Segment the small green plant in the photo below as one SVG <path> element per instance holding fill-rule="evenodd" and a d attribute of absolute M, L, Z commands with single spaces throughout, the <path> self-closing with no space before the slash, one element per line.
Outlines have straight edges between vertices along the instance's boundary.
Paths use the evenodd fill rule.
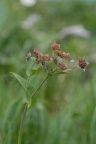
<path fill-rule="evenodd" d="M 34 50 L 33 54 L 29 52 L 26 56 L 26 61 L 33 61 L 34 63 L 32 67 L 33 68 L 28 68 L 26 72 L 27 78 L 28 79 L 25 79 L 19 75 L 15 73 L 11 72 L 19 82 L 21 85 L 25 90 L 27 94 L 25 103 L 23 115 L 21 121 L 19 132 L 18 139 L 18 144 L 21 144 L 22 132 L 23 124 L 26 114 L 27 111 L 30 107 L 31 109 L 33 98 L 45 82 L 48 78 L 53 76 L 56 75 L 62 74 L 66 74 L 73 70 L 75 68 L 79 67 L 83 70 L 85 71 L 85 67 L 86 68 L 88 64 L 85 59 L 86 58 L 79 58 L 77 62 L 72 59 L 70 55 L 70 53 L 68 53 L 61 51 L 60 46 L 60 45 L 55 42 L 51 45 L 52 53 L 50 57 L 48 54 L 44 54 L 41 52 L 37 50 Z M 46 77 L 45 78 L 35 90 L 33 93 L 32 95 L 30 91 L 27 87 L 30 79 L 30 78 L 36 74 L 37 74 L 42 71 L 44 71 L 46 73 Z"/>

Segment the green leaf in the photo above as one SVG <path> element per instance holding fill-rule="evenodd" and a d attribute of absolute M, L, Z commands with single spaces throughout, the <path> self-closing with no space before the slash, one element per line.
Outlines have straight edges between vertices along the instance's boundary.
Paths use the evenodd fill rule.
<path fill-rule="evenodd" d="M 63 74 L 67 74 L 69 70 L 67 71 L 61 71 L 61 70 L 57 68 L 58 69 L 55 69 L 52 75 L 54 76 L 55 75 Z"/>
<path fill-rule="evenodd" d="M 16 73 L 10 72 L 17 80 L 21 85 L 28 94 L 29 96 L 30 94 L 26 87 L 27 81 L 28 80 L 26 80 L 22 77 Z"/>
<path fill-rule="evenodd" d="M 58 72 L 56 73 L 52 74 L 54 75 L 65 74 L 67 74 L 67 72 Z"/>
<path fill-rule="evenodd" d="M 42 72 L 42 67 L 40 65 L 39 67 L 32 69 L 28 69 L 26 72 L 27 76 L 32 76 L 40 72 L 41 70 Z"/>

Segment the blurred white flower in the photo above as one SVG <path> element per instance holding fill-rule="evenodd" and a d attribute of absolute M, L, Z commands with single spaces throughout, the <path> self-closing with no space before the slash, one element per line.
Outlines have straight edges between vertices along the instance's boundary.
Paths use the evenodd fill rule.
<path fill-rule="evenodd" d="M 58 35 L 57 39 L 59 40 L 63 40 L 70 37 L 74 36 L 84 38 L 90 38 L 91 36 L 91 35 L 90 31 L 86 30 L 83 25 L 72 25 L 74 26 L 69 26 L 63 29 L 62 29 Z"/>
<path fill-rule="evenodd" d="M 37 0 L 20 0 L 20 1 L 22 5 L 30 7 L 30 6 L 34 6 L 36 4 Z"/>

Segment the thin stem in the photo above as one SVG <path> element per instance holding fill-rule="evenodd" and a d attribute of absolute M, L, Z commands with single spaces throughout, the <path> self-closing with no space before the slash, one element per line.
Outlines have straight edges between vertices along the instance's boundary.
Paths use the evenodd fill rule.
<path fill-rule="evenodd" d="M 35 94 L 36 94 L 43 84 L 47 79 L 49 76 L 48 74 L 39 86 L 34 92 L 31 97 L 31 100 Z"/>
<path fill-rule="evenodd" d="M 18 138 L 18 144 L 21 144 L 22 132 L 23 125 L 26 114 L 28 106 L 28 103 L 26 101 L 24 108 L 23 116 L 22 117 L 20 126 Z"/>
<path fill-rule="evenodd" d="M 59 99 L 58 108 L 58 118 L 57 125 L 58 131 L 57 132 L 58 142 L 56 143 L 61 144 L 61 107 L 62 97 L 60 95 Z"/>
<path fill-rule="evenodd" d="M 21 121 L 19 132 L 18 139 L 18 144 L 21 144 L 22 134 L 22 130 L 24 121 L 26 114 L 28 106 L 28 103 L 26 101 L 23 114 Z M 30 99 L 34 98 L 33 97 L 38 91 L 47 79 L 49 76 L 48 74 L 43 81 L 41 83 L 37 89 L 35 90 Z"/>

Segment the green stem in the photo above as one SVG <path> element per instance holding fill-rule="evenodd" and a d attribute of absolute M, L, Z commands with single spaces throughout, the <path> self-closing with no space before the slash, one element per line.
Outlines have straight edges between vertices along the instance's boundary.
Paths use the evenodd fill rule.
<path fill-rule="evenodd" d="M 33 97 L 41 87 L 45 81 L 46 81 L 49 76 L 48 74 L 39 86 L 34 92 L 31 97 L 32 100 Z"/>
<path fill-rule="evenodd" d="M 19 132 L 18 139 L 18 144 L 21 144 L 22 134 L 22 130 L 24 121 L 26 114 L 28 106 L 28 103 L 26 101 L 23 114 L 21 121 Z M 48 74 L 45 78 L 36 90 L 35 90 L 30 99 L 34 98 L 33 97 L 38 91 L 47 79 L 49 76 Z"/>
<path fill-rule="evenodd" d="M 27 111 L 28 105 L 28 103 L 26 101 L 24 108 L 23 116 L 22 117 L 20 126 L 18 138 L 18 144 L 21 144 L 22 132 L 23 125 L 25 116 Z"/>

